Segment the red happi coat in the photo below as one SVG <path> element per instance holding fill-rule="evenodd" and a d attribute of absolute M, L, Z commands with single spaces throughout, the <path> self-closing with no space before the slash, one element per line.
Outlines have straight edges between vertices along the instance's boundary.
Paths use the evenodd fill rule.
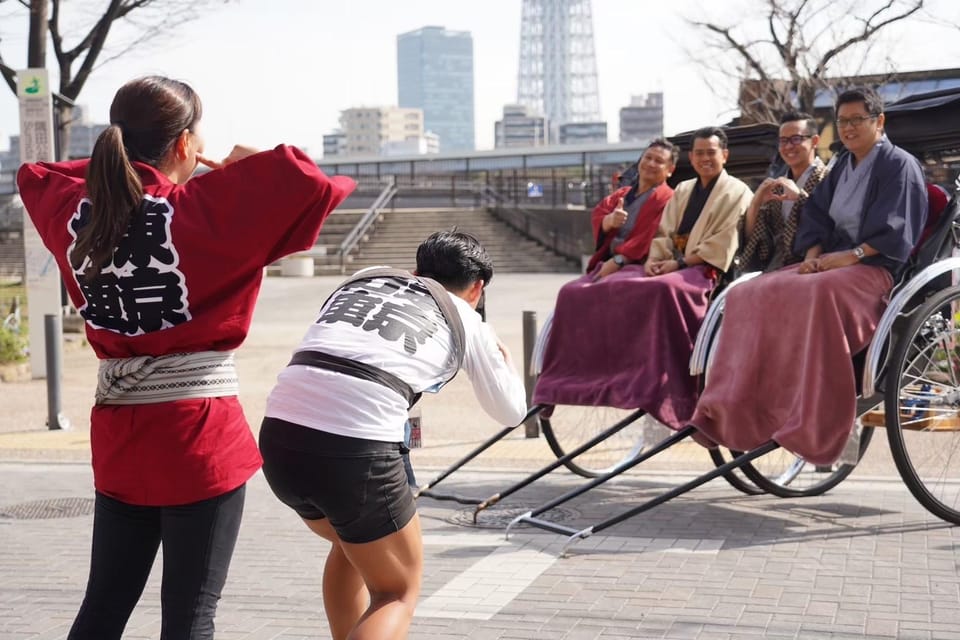
<path fill-rule="evenodd" d="M 652 240 L 657 231 L 664 208 L 673 194 L 673 190 L 667 183 L 662 183 L 653 189 L 638 213 L 636 221 L 624 243 L 618 248 L 618 252 L 634 263 L 646 260 Z M 628 194 L 631 187 L 623 187 L 605 198 L 593 209 L 591 220 L 594 236 L 597 247 L 587 266 L 587 272 L 591 271 L 609 257 L 610 244 L 616 236 L 617 231 L 603 232 L 602 221 L 605 216 L 615 210 L 619 200 Z"/>
<path fill-rule="evenodd" d="M 19 191 L 32 221 L 58 263 L 69 297 L 85 318 L 87 339 L 100 359 L 238 348 L 247 334 L 265 266 L 283 256 L 313 246 L 325 218 L 356 186 L 350 178 L 325 176 L 308 156 L 295 148 L 282 145 L 177 185 L 149 165 L 134 163 L 146 191 L 143 203 L 110 262 L 93 284 L 81 279 L 71 267 L 68 256 L 78 229 L 87 223 L 90 207 L 84 180 L 88 161 L 26 164 L 18 172 Z M 237 397 L 233 396 L 136 405 L 97 405 L 91 412 L 91 444 L 96 490 L 127 503 L 152 506 L 185 504 L 213 497 L 241 486 L 261 466 L 261 458 Z"/>

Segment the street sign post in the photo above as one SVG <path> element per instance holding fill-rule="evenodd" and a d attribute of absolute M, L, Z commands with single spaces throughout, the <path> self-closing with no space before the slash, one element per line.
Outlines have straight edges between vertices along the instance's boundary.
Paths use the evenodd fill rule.
<path fill-rule="evenodd" d="M 61 315 L 61 288 L 58 268 L 53 257 L 43 244 L 39 234 L 27 215 L 24 217 L 25 281 L 29 314 L 30 365 L 33 379 L 46 377 L 46 353 L 44 316 L 50 314 Z M 18 94 L 20 113 L 20 146 L 22 163 L 55 160 L 52 98 L 46 69 L 27 69 L 18 72 Z M 60 340 L 63 336 L 57 335 L 55 340 Z"/>

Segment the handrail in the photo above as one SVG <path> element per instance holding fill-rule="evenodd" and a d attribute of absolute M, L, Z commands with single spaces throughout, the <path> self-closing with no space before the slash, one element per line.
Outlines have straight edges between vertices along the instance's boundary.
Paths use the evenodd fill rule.
<path fill-rule="evenodd" d="M 360 240 L 379 216 L 381 211 L 397 193 L 396 183 L 393 176 L 388 176 L 388 182 L 375 200 L 357 223 L 340 244 L 339 249 L 341 273 L 345 271 L 346 258 L 353 249 L 358 245 Z"/>
<path fill-rule="evenodd" d="M 508 206 L 509 199 L 488 185 L 479 188 L 479 193 L 485 204 L 495 217 L 524 236 L 538 243 L 559 255 L 573 261 L 579 261 L 582 251 L 576 239 L 571 235 L 532 216 L 529 211 L 519 206 Z"/>

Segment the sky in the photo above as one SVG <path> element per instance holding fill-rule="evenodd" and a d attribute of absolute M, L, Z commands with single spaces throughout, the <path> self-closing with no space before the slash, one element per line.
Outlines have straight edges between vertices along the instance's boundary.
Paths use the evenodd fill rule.
<path fill-rule="evenodd" d="M 478 149 L 492 149 L 494 123 L 501 115 L 503 105 L 516 101 L 521 11 L 521 0 L 485 0 L 481 3 L 458 0 L 231 0 L 214 0 L 200 18 L 179 27 L 95 69 L 78 100 L 96 122 L 106 121 L 113 94 L 123 82 L 141 75 L 156 73 L 184 80 L 198 90 L 204 105 L 203 129 L 209 156 L 225 156 L 235 142 L 266 149 L 282 142 L 300 146 L 317 158 L 322 154 L 322 136 L 337 127 L 340 110 L 355 106 L 396 105 L 396 35 L 428 25 L 472 32 L 474 44 L 476 141 Z M 593 0 L 592 11 L 602 117 L 607 121 L 610 141 L 617 140 L 619 111 L 633 96 L 657 90 L 665 93 L 665 133 L 669 135 L 711 124 L 721 124 L 734 116 L 735 80 L 707 70 L 693 59 L 706 53 L 701 34 L 687 23 L 685 18 L 708 17 L 730 24 L 744 21 L 759 0 L 670 0 Z M 960 31 L 947 32 L 918 21 L 892 30 L 871 50 L 859 53 L 855 63 L 861 72 L 885 72 L 893 60 L 900 70 L 960 67 Z M 26 63 L 26 11 L 15 2 L 0 3 L 0 52 L 8 66 L 21 69 Z M 0 150 L 19 128 L 16 97 L 0 85 Z M 960 6 L 953 0 L 928 0 L 934 11 L 960 24 Z M 112 34 L 107 46 L 115 54 L 134 32 L 129 27 Z M 77 0 L 73 4 L 103 4 L 102 0 Z M 860 0 L 859 7 L 874 0 Z"/>

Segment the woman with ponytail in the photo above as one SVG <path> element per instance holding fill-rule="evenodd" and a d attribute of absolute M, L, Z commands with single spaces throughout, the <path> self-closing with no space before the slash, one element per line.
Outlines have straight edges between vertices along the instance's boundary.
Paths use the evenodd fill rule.
<path fill-rule="evenodd" d="M 238 400 L 233 352 L 246 338 L 264 267 L 282 256 L 312 247 L 327 215 L 350 194 L 355 185 L 348 178 L 328 178 L 301 150 L 283 145 L 262 153 L 239 145 L 221 163 L 204 158 L 200 99 L 187 84 L 161 77 L 146 77 L 129 82 L 118 91 L 110 108 L 110 126 L 100 135 L 89 160 L 23 165 L 17 181 L 28 213 L 59 266 L 70 298 L 85 320 L 86 335 L 101 363 L 91 418 L 91 443 L 96 496 L 90 573 L 84 600 L 68 639 L 119 640 L 129 616 L 138 601 L 160 545 L 163 549 L 162 640 L 212 639 L 213 621 L 239 529 L 246 481 L 261 467 L 261 458 Z M 191 178 L 199 162 L 213 170 Z"/>

